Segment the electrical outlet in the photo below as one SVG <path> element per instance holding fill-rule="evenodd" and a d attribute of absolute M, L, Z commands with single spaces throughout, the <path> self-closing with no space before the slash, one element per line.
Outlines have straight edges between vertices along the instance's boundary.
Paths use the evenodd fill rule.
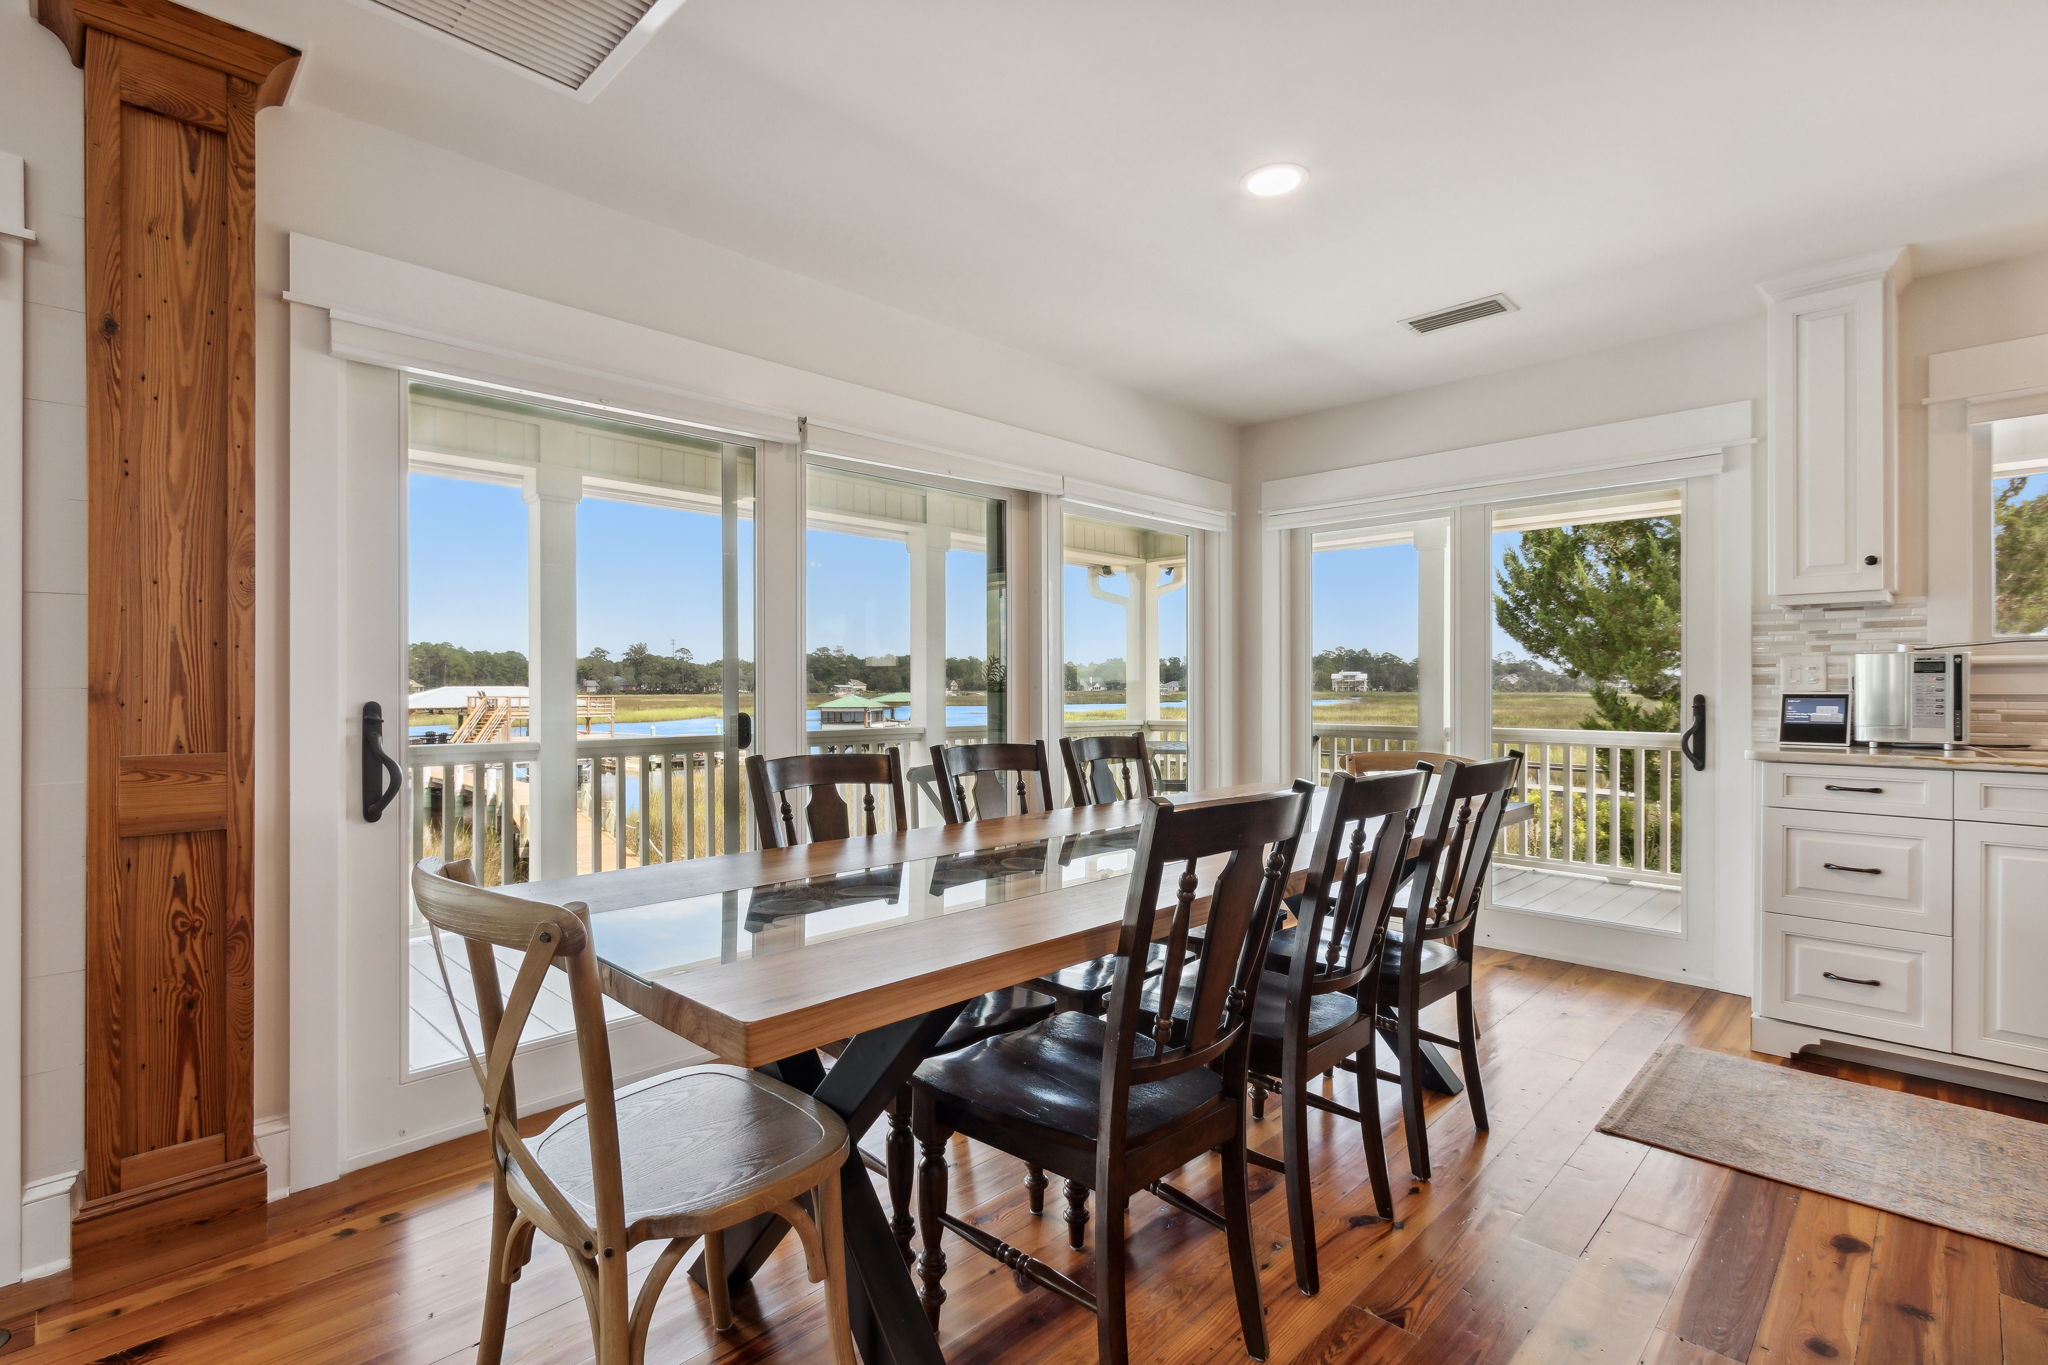
<path fill-rule="evenodd" d="M 1825 691 L 1828 687 L 1828 660 L 1825 654 L 1805 654 L 1781 659 L 1781 689 L 1787 691 Z"/>

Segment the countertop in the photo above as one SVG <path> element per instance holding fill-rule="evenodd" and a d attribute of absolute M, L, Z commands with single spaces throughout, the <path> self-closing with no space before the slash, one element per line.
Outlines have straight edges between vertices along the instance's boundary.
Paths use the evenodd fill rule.
<path fill-rule="evenodd" d="M 1821 765 L 2048 773 L 2048 750 L 2038 749 L 1947 754 L 1941 751 L 1877 751 L 1757 746 L 1747 756 L 1759 762 L 1816 764 Z"/>

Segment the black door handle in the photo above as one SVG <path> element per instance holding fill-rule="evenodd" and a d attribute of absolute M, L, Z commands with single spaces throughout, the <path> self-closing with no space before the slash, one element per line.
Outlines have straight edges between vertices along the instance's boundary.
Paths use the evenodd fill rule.
<path fill-rule="evenodd" d="M 1708 730 L 1707 700 L 1704 694 L 1696 694 L 1691 702 L 1692 724 L 1681 734 L 1679 746 L 1682 754 L 1695 771 L 1703 771 L 1706 765 L 1706 750 Z"/>
<path fill-rule="evenodd" d="M 1830 971 L 1823 971 L 1822 975 L 1824 979 L 1847 984 L 1854 984 L 1874 987 L 1882 985 L 1881 979 L 1864 979 L 1852 978 L 1836 974 Z"/>
<path fill-rule="evenodd" d="M 1842 785 L 1829 783 L 1824 785 L 1824 790 L 1831 792 L 1866 794 L 1883 794 L 1885 790 L 1882 786 L 1863 787 Z"/>
<path fill-rule="evenodd" d="M 363 814 L 366 822 L 375 823 L 403 788 L 405 770 L 383 750 L 383 717 L 380 704 L 372 700 L 362 707 L 361 769 Z"/>
<path fill-rule="evenodd" d="M 750 713 L 740 712 L 736 714 L 735 731 L 735 748 L 743 752 L 752 747 L 754 740 L 754 721 Z"/>
<path fill-rule="evenodd" d="M 1844 865 L 1832 862 L 1822 862 L 1823 869 L 1847 873 L 1876 876 L 1882 875 L 1883 870 L 1879 868 L 1860 867 Z"/>

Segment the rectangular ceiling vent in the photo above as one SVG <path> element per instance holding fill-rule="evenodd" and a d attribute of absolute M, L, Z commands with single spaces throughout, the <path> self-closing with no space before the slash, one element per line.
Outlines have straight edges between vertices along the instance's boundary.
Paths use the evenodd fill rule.
<path fill-rule="evenodd" d="M 589 98 L 683 1 L 681 0 L 374 0 L 449 37 L 482 50 L 510 64 Z"/>
<path fill-rule="evenodd" d="M 1491 296 L 1404 320 L 1404 324 L 1418 334 L 1427 333 L 1484 318 L 1517 310 L 1517 305 L 1503 293 Z"/>

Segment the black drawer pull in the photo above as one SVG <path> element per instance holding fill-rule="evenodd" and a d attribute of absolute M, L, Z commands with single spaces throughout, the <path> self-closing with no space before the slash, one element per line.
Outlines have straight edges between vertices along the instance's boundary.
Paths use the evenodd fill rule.
<path fill-rule="evenodd" d="M 1866 787 L 1852 786 L 1830 783 L 1824 785 L 1824 790 L 1831 792 L 1866 794 L 1884 794 L 1885 788 L 1878 786 Z"/>
<path fill-rule="evenodd" d="M 1829 971 L 1823 971 L 1822 975 L 1824 979 L 1846 984 L 1852 984 L 1875 987 L 1883 983 L 1877 979 L 1862 979 L 1846 977 Z"/>
<path fill-rule="evenodd" d="M 1883 869 L 1877 868 L 1856 867 L 1829 862 L 1824 862 L 1822 865 L 1825 869 L 1840 872 L 1875 876 L 1882 875 Z"/>

